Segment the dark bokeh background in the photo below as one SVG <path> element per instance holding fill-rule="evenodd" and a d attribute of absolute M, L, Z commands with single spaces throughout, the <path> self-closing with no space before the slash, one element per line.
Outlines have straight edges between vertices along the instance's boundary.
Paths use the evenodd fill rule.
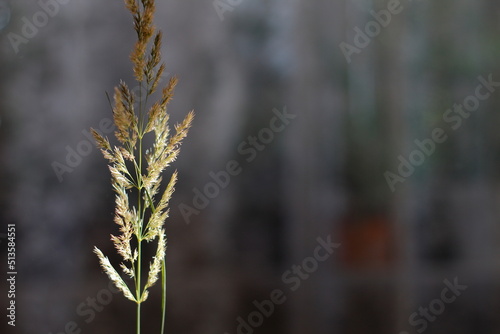
<path fill-rule="evenodd" d="M 238 333 L 332 334 L 377 333 L 500 333 L 498 314 L 500 303 L 499 222 L 500 151 L 499 120 L 500 92 L 495 85 L 487 99 L 473 100 L 481 77 L 500 82 L 500 5 L 490 0 L 400 0 L 232 1 L 221 20 L 212 1 L 158 1 L 156 23 L 164 33 L 163 54 L 168 73 L 181 79 L 169 109 L 175 124 L 191 109 L 196 109 L 197 117 L 174 168 L 181 173 L 168 222 L 168 333 L 197 334 L 237 334 L 238 318 L 256 317 L 254 301 L 269 299 L 276 288 L 284 292 L 286 298 L 260 326 Z M 88 145 L 86 134 L 90 127 L 101 128 L 112 115 L 104 92 L 111 92 L 121 78 L 134 88 L 128 56 L 135 40 L 130 18 L 121 0 L 0 0 L 0 222 L 2 282 L 6 274 L 6 224 L 17 224 L 17 327 L 7 326 L 4 314 L 0 323 L 1 333 L 133 333 L 134 305 L 111 291 L 92 251 L 95 244 L 117 262 L 108 234 L 117 232 L 112 220 L 114 200 L 105 161 L 97 150 Z M 239 161 L 242 171 L 187 220 L 180 211 L 182 204 L 192 206 L 197 189 L 202 191 L 231 160 Z M 144 333 L 158 332 L 158 289 L 144 306 Z M 341 244 L 327 260 L 317 263 L 312 258 L 319 239 L 329 239 Z M 271 139 L 266 136 L 272 117 L 285 110 L 296 117 Z M 292 266 L 305 264 L 311 271 L 294 292 L 288 280 Z M 429 139 L 440 128 L 447 138 L 426 154 L 415 144 Z M 451 303 L 442 303 L 442 292 L 453 282 L 466 286 Z M 480 101 L 466 116 L 447 111 L 462 102 Z M 381 28 L 371 11 L 387 13 L 388 7 L 395 11 Z M 409 173 L 390 187 L 385 172 L 399 173 Z M 251 136 L 267 141 L 250 156 Z M 399 165 L 410 158 L 419 163 L 409 171 Z M 58 178 L 53 167 L 57 162 L 69 169 Z M 345 58 L 345 42 L 358 49 Z M 2 310 L 7 306 L 6 289 L 1 290 Z M 372 37 L 362 37 L 358 30 L 370 29 Z M 81 154 L 67 158 L 72 149 Z"/>

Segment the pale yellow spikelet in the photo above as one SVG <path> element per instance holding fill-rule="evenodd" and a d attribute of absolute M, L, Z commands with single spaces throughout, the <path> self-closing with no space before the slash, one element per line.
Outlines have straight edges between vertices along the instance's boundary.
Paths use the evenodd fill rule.
<path fill-rule="evenodd" d="M 178 81 L 177 77 L 173 76 L 174 77 L 171 77 L 167 86 L 163 89 L 162 94 L 161 102 L 162 106 L 166 107 L 173 97 L 173 94 L 176 87 L 178 83 Z"/>
<path fill-rule="evenodd" d="M 129 276 L 130 278 L 134 278 L 135 276 L 135 275 L 134 271 L 126 266 L 125 264 L 121 263 L 120 266 L 125 274 Z"/>
<path fill-rule="evenodd" d="M 108 258 L 104 256 L 104 254 L 95 246 L 94 251 L 97 255 L 100 261 L 101 266 L 110 279 L 114 284 L 124 295 L 128 299 L 132 301 L 137 302 L 136 298 L 133 295 L 128 287 L 119 274 L 114 268 L 111 264 Z"/>
<path fill-rule="evenodd" d="M 131 152 L 123 147 L 120 146 L 119 149 L 124 158 L 130 161 L 134 161 L 135 159 L 135 155 L 134 157 L 133 152 Z"/>
<path fill-rule="evenodd" d="M 167 207 L 173 193 L 175 189 L 175 185 L 178 179 L 178 174 L 176 170 L 172 175 L 172 176 L 163 194 L 158 206 L 157 207 L 158 210 L 163 210 Z"/>
<path fill-rule="evenodd" d="M 125 162 L 125 158 L 123 154 L 124 151 L 127 152 L 124 149 L 122 150 L 115 146 L 114 155 L 114 163 L 112 167 L 113 169 L 111 172 L 113 177 L 116 178 L 118 184 L 126 189 L 131 189 L 135 184 L 133 178 L 129 171 Z"/>
<path fill-rule="evenodd" d="M 190 111 L 186 116 L 182 122 L 181 124 L 178 124 L 175 126 L 176 134 L 172 139 L 175 146 L 179 145 L 182 140 L 186 137 L 191 126 L 194 118 L 194 111 Z"/>
<path fill-rule="evenodd" d="M 174 161 L 175 161 L 179 153 L 179 147 L 183 140 L 187 135 L 188 131 L 191 126 L 194 117 L 194 113 L 191 111 L 185 118 L 182 123 L 175 126 L 176 134 L 169 139 L 166 145 L 168 133 L 168 126 L 161 128 L 165 130 L 156 131 L 157 135 L 153 153 L 147 156 L 147 160 L 149 165 L 147 169 L 148 173 L 145 177 L 145 182 L 148 186 L 151 184 L 156 182 L 159 176 L 163 171 L 166 168 Z"/>
<path fill-rule="evenodd" d="M 145 59 L 144 55 L 146 51 L 146 44 L 142 41 L 139 40 L 135 45 L 134 49 L 130 57 L 134 65 L 133 70 L 135 77 L 138 82 L 142 82 L 144 77 L 143 78 L 144 74 L 143 68 L 145 67 Z"/>
<path fill-rule="evenodd" d="M 109 161 L 113 161 L 113 157 L 110 153 L 111 149 L 111 146 L 108 139 L 100 135 L 95 129 L 91 128 L 91 132 L 93 136 L 96 141 L 97 145 L 101 151 L 104 157 Z"/>
<path fill-rule="evenodd" d="M 148 241 L 148 242 L 154 239 L 162 228 L 169 214 L 169 210 L 164 207 L 157 207 L 149 219 L 144 237 L 144 240 Z"/>
<path fill-rule="evenodd" d="M 134 15 L 136 15 L 138 12 L 139 8 L 136 0 L 125 0 L 126 8 Z"/>
<path fill-rule="evenodd" d="M 149 295 L 149 291 L 147 290 L 146 290 L 142 293 L 141 297 L 138 302 L 139 304 L 147 300 L 147 299 Z"/>
<path fill-rule="evenodd" d="M 151 39 L 153 35 L 155 30 L 156 30 L 153 23 L 155 10 L 155 2 L 153 1 L 149 1 L 145 0 L 147 1 L 143 1 L 144 10 L 142 19 L 143 27 L 143 36 L 140 37 L 147 42 Z"/>
<path fill-rule="evenodd" d="M 123 217 L 123 221 L 120 221 L 116 223 L 121 226 L 124 224 L 124 220 L 127 223 L 131 222 L 132 218 L 129 209 L 129 202 L 128 197 L 126 193 L 125 187 L 120 186 L 116 183 L 113 187 L 116 193 L 115 198 L 115 217 Z"/>
<path fill-rule="evenodd" d="M 136 2 L 133 3 L 129 0 L 127 0 L 127 8 L 131 9 L 131 13 L 133 14 L 134 24 L 134 28 L 138 36 L 138 40 L 134 47 L 133 51 L 130 57 L 132 61 L 134 74 L 139 83 L 143 81 L 146 70 L 147 64 L 145 57 L 146 52 L 149 40 L 151 39 L 155 31 L 155 28 L 153 22 L 155 7 L 154 1 L 142 1 L 142 12 Z"/>
<path fill-rule="evenodd" d="M 138 127 L 138 121 L 134 111 L 134 105 L 135 101 L 134 96 L 124 82 L 121 82 L 119 86 L 115 88 L 115 92 L 114 96 L 115 106 L 113 109 L 113 116 L 116 127 L 115 135 L 122 144 L 129 143 L 133 147 L 137 138 Z"/>
<path fill-rule="evenodd" d="M 114 165 L 116 169 L 124 175 L 130 175 L 129 172 L 125 163 L 125 159 L 122 152 L 119 148 L 115 146 L 114 151 L 115 160 L 115 164 Z"/>
<path fill-rule="evenodd" d="M 160 232 L 163 227 L 165 222 L 169 215 L 169 209 L 167 209 L 163 211 L 157 211 L 152 215 L 155 216 L 150 219 L 150 224 L 152 224 L 148 227 L 147 232 L 144 238 L 144 240 L 148 241 L 154 240 L 156 237 Z"/>
<path fill-rule="evenodd" d="M 148 121 L 144 132 L 147 133 L 151 132 L 153 130 L 154 124 L 152 120 L 157 117 L 155 116 L 161 112 L 161 107 L 159 102 L 155 102 L 150 108 L 148 114 Z M 149 153 L 150 152 L 146 153 L 149 154 Z"/>
<path fill-rule="evenodd" d="M 140 219 L 135 207 L 134 206 L 130 212 L 131 214 L 131 223 L 133 227 L 134 233 L 135 236 L 139 239 L 143 238 L 142 237 L 140 232 L 141 230 L 142 223 L 142 219 Z"/>
<path fill-rule="evenodd" d="M 168 124 L 169 116 L 167 113 L 167 106 L 173 97 L 173 93 L 176 86 L 178 82 L 178 80 L 175 76 L 170 78 L 168 85 L 163 88 L 162 92 L 162 96 L 159 102 L 155 103 L 151 108 L 149 112 L 148 122 L 146 128 L 146 133 L 154 129 L 156 136 L 156 143 L 163 143 L 169 134 Z M 155 82 L 159 81 L 161 74 L 163 71 L 164 66 L 162 65 L 159 70 Z"/>
<path fill-rule="evenodd" d="M 179 146 L 181 145 L 182 141 L 187 135 L 188 131 L 191 126 L 194 115 L 191 111 L 185 118 L 182 123 L 175 126 L 176 132 L 174 136 L 170 137 L 166 146 L 162 145 L 158 153 L 155 152 L 155 156 L 156 160 L 152 164 L 150 171 L 150 177 L 154 181 L 159 173 L 160 173 L 174 161 L 175 161 L 180 151 Z"/>
<path fill-rule="evenodd" d="M 114 96 L 115 106 L 113 109 L 114 122 L 117 128 L 115 135 L 118 140 L 123 144 L 127 141 L 128 136 L 128 132 L 131 124 L 130 118 L 127 114 L 126 108 L 123 99 L 122 93 L 120 89 L 116 87 Z"/>
<path fill-rule="evenodd" d="M 159 192 L 161 184 L 162 184 L 162 178 L 163 177 L 159 176 L 157 182 L 156 182 L 150 186 L 146 187 L 145 187 L 151 198 L 152 199 L 154 199 L 158 192 Z M 154 209 L 154 205 L 150 205 L 151 209 Z"/>
<path fill-rule="evenodd" d="M 114 244 L 116 249 L 125 261 L 132 261 L 133 257 L 132 255 L 131 244 L 133 232 L 133 228 L 132 224 L 124 224 L 120 230 L 122 234 L 118 236 L 111 235 L 111 239 Z"/>
<path fill-rule="evenodd" d="M 161 48 L 161 42 L 162 34 L 158 31 L 156 34 L 147 63 L 144 69 L 144 73 L 146 77 L 146 82 L 149 87 L 148 94 L 152 94 L 156 88 L 153 84 L 155 80 L 158 76 L 158 74 L 155 70 L 159 64 L 161 60 L 160 52 Z"/>
<path fill-rule="evenodd" d="M 158 69 L 155 75 L 154 79 L 151 84 L 150 91 L 149 89 L 149 94 L 152 94 L 157 91 L 156 90 L 158 86 L 160 80 L 165 70 L 165 65 L 163 64 L 161 64 Z"/>
<path fill-rule="evenodd" d="M 113 182 L 117 184 L 122 187 L 129 188 L 133 186 L 133 183 L 121 172 L 115 167 L 113 166 L 108 166 L 109 169 L 111 173 Z"/>
<path fill-rule="evenodd" d="M 166 244 L 165 239 L 164 230 L 161 230 L 159 234 L 157 250 L 156 254 L 153 259 L 153 261 L 150 265 L 147 283 L 145 286 L 145 290 L 154 285 L 158 279 L 158 275 L 161 270 L 162 262 L 164 260 L 166 248 Z"/>
<path fill-rule="evenodd" d="M 159 232 L 161 227 L 163 226 L 163 221 L 161 220 L 162 216 L 161 212 L 157 211 L 158 212 L 153 213 L 150 218 L 148 224 L 149 222 L 149 225 L 144 235 L 144 240 L 148 242 L 149 242 L 155 239 Z"/>
<path fill-rule="evenodd" d="M 159 231 L 163 226 L 165 221 L 168 217 L 169 211 L 167 208 L 170 199 L 175 189 L 174 187 L 177 180 L 177 171 L 175 171 L 172 176 L 158 204 L 155 208 L 148 222 L 144 239 L 150 241 L 155 238 Z"/>
<path fill-rule="evenodd" d="M 191 126 L 194 116 L 194 111 L 190 111 L 186 116 L 183 121 L 175 126 L 176 133 L 171 137 L 165 150 L 168 154 L 168 156 L 164 158 L 168 164 L 169 163 L 175 160 L 179 152 L 178 148 L 182 142 L 182 140 L 186 137 L 189 130 Z"/>

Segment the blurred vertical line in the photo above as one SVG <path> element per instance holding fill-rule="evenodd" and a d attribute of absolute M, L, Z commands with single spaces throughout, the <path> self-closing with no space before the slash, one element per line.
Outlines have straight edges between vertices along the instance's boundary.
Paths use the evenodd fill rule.
<path fill-rule="evenodd" d="M 406 42 L 411 40 L 412 31 L 408 23 L 412 13 L 411 8 L 403 10 L 402 17 L 391 23 L 392 32 L 396 35 L 396 44 L 388 54 L 390 58 L 387 62 L 392 65 L 388 74 L 390 88 L 385 91 L 390 133 L 389 163 L 392 170 L 397 170 L 397 166 L 391 163 L 398 161 L 397 157 L 401 154 L 406 157 L 411 140 L 407 115 L 408 111 L 412 109 L 412 104 L 418 100 L 417 94 L 411 93 L 412 79 L 411 72 L 412 66 L 406 62 L 404 51 Z M 414 297 L 412 293 L 412 287 L 415 274 L 415 258 L 412 244 L 414 228 L 412 223 L 414 214 L 411 204 L 415 189 L 411 185 L 411 179 L 399 184 L 392 196 L 390 207 L 394 230 L 396 249 L 398 255 L 395 271 L 395 288 L 396 292 L 395 305 L 395 326 L 394 331 L 398 332 L 407 327 L 408 317 L 411 313 Z M 399 30 L 395 25 L 400 24 Z"/>
<path fill-rule="evenodd" d="M 292 22 L 289 32 L 292 43 L 290 51 L 293 55 L 293 70 L 288 85 L 287 107 L 290 113 L 297 115 L 286 134 L 286 166 L 284 192 L 287 205 L 288 232 L 286 236 L 288 243 L 286 263 L 299 264 L 307 257 L 311 256 L 319 236 L 325 238 L 330 234 L 334 242 L 339 241 L 334 232 L 334 221 L 342 212 L 346 195 L 339 177 L 342 164 L 345 142 L 343 130 L 345 102 L 342 87 L 343 77 L 339 72 L 336 77 L 332 75 L 333 69 L 343 68 L 342 64 L 345 60 L 334 43 L 343 38 L 341 29 L 334 29 L 324 33 L 321 25 L 332 20 L 321 20 L 333 14 L 334 28 L 342 27 L 343 23 L 344 3 L 324 0 L 315 2 L 294 1 L 288 5 L 293 6 Z M 296 334 L 314 333 L 323 334 L 335 332 L 334 313 L 333 309 L 338 305 L 334 291 L 338 290 L 333 266 L 335 254 L 327 261 L 320 263 L 318 271 L 313 273 L 291 296 L 288 308 L 289 321 L 285 333 Z M 331 58 L 329 44 L 332 43 L 331 54 L 340 56 Z M 331 66 L 330 72 L 326 65 Z"/>
<path fill-rule="evenodd" d="M 467 273 L 476 285 L 487 283 L 491 280 L 495 281 L 496 277 L 492 278 L 496 266 L 495 261 L 486 260 L 494 251 L 494 232 L 495 218 L 493 211 L 494 204 L 492 200 L 494 193 L 491 180 L 492 175 L 488 173 L 487 148 L 489 135 L 487 129 L 489 115 L 493 110 L 493 97 L 481 102 L 478 111 L 471 113 L 471 116 L 457 132 L 456 138 L 457 144 L 456 158 L 459 162 L 458 166 L 460 178 L 453 183 L 452 199 L 454 208 L 455 225 L 458 231 L 460 243 L 465 257 L 462 265 L 456 269 Z M 478 84 L 477 77 L 481 76 L 485 78 L 493 72 L 493 81 L 498 81 L 498 74 L 493 69 L 486 65 L 484 43 L 482 39 L 485 35 L 484 30 L 489 27 L 489 22 L 485 21 L 486 14 L 484 1 L 469 2 L 464 0 L 457 9 L 456 18 L 464 27 L 465 37 L 461 34 L 455 34 L 453 42 L 456 49 L 454 53 L 459 54 L 469 81 L 468 85 L 471 91 Z M 457 91 L 456 96 L 463 96 L 462 92 Z M 470 221 L 478 221 L 473 225 Z M 467 43 L 463 42 L 467 37 Z M 495 90 L 494 95 L 499 94 Z"/>
<path fill-rule="evenodd" d="M 316 149 L 314 141 L 313 125 L 316 109 L 310 106 L 314 103 L 311 89 L 311 85 L 316 71 L 313 52 L 311 44 L 314 39 L 310 34 L 311 25 L 308 19 L 312 16 L 309 12 L 312 6 L 306 2 L 295 1 L 292 27 L 294 61 L 295 72 L 291 74 L 290 101 L 288 108 L 292 114 L 298 114 L 295 122 L 291 124 L 287 142 L 290 146 L 288 152 L 288 163 L 289 173 L 286 177 L 285 193 L 287 197 L 289 217 L 289 225 L 288 250 L 289 258 L 285 263 L 298 264 L 307 256 L 308 249 L 312 249 L 312 243 L 316 236 L 312 203 L 314 195 L 311 188 L 314 181 L 315 158 L 314 154 Z M 309 284 L 302 284 L 298 290 L 293 293 L 290 298 L 288 327 L 285 332 L 292 334 L 319 333 L 320 329 L 315 321 L 313 291 Z"/>
<path fill-rule="evenodd" d="M 411 151 L 414 138 L 426 138 L 432 129 L 426 128 L 424 119 L 425 113 L 432 109 L 431 102 L 427 97 L 431 95 L 433 88 L 428 76 L 430 75 L 425 69 L 429 51 L 429 37 L 431 32 L 424 9 L 428 8 L 428 4 L 422 3 L 414 3 L 405 8 L 400 21 L 401 27 L 396 50 L 397 58 L 390 61 L 397 67 L 391 71 L 392 80 L 398 80 L 398 84 L 393 86 L 392 96 L 388 100 L 390 108 L 392 133 L 390 162 L 398 162 L 397 156 L 400 154 L 407 158 Z M 417 170 L 414 175 L 408 177 L 404 183 L 398 185 L 392 199 L 392 213 L 397 239 L 397 248 L 400 255 L 398 260 L 397 273 L 397 289 L 396 326 L 395 331 L 407 329 L 409 324 L 409 317 L 415 310 L 417 306 L 417 294 L 420 286 L 424 280 L 425 273 L 418 259 L 418 234 L 419 214 L 424 210 L 425 202 L 421 200 L 425 195 L 427 178 L 414 182 L 422 174 L 428 176 L 426 172 Z M 397 165 L 392 164 L 391 169 L 396 171 Z"/>
<path fill-rule="evenodd" d="M 373 51 L 376 46 L 376 41 L 371 38 L 372 42 L 364 48 L 360 48 L 361 52 L 354 55 L 352 63 L 348 64 L 347 68 L 348 94 L 348 110 L 349 118 L 355 127 L 366 128 L 368 122 L 375 112 L 375 75 L 374 71 L 375 63 L 375 52 Z M 354 37 L 346 32 L 348 31 L 352 32 L 354 27 L 364 28 L 366 23 L 369 21 L 368 10 L 373 9 L 373 2 L 371 0 L 367 1 L 368 8 L 366 12 L 354 7 L 352 4 L 345 7 L 346 30 L 345 39 L 350 43 Z"/>

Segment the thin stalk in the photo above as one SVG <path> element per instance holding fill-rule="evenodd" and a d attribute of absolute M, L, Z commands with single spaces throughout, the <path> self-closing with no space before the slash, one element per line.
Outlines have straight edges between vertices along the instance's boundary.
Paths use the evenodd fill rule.
<path fill-rule="evenodd" d="M 162 261 L 162 312 L 162 317 L 161 330 L 160 334 L 163 334 L 165 329 L 166 309 L 166 268 L 165 257 Z"/>
<path fill-rule="evenodd" d="M 141 334 L 141 301 L 142 297 L 141 286 L 142 262 L 142 238 L 143 228 L 142 224 L 144 215 L 145 208 L 142 204 L 142 198 L 141 194 L 143 185 L 142 182 L 142 137 L 139 137 L 139 164 L 137 172 L 138 176 L 138 202 L 139 226 L 137 238 L 138 242 L 137 276 L 136 286 L 137 310 L 137 334 Z"/>
<path fill-rule="evenodd" d="M 137 278 L 136 292 L 137 304 L 137 334 L 141 334 L 141 302 L 140 300 L 142 296 L 141 295 L 141 288 L 140 290 L 141 282 L 141 257 L 142 253 L 141 240 L 138 240 L 138 247 Z"/>
<path fill-rule="evenodd" d="M 142 132 L 142 114 L 143 114 L 142 110 L 143 106 L 142 101 L 142 93 L 143 81 L 142 81 L 138 84 L 140 85 L 139 90 L 139 109 L 138 126 L 139 132 Z"/>
<path fill-rule="evenodd" d="M 137 306 L 137 334 L 140 334 L 141 332 L 141 322 L 140 324 L 141 316 L 141 310 L 140 312 L 141 307 L 141 303 L 138 303 Z"/>

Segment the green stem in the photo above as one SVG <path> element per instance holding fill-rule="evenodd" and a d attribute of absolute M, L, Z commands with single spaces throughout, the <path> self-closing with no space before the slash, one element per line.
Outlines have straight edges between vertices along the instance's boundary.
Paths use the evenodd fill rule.
<path fill-rule="evenodd" d="M 141 307 L 141 303 L 138 303 L 137 306 L 137 334 L 140 334 L 141 332 L 141 310 L 140 312 Z"/>
<path fill-rule="evenodd" d="M 160 334 L 164 334 L 165 327 L 166 311 L 166 270 L 165 257 L 162 261 L 162 317 L 161 330 Z"/>
<path fill-rule="evenodd" d="M 141 334 L 141 300 L 142 296 L 141 289 L 141 269 L 142 247 L 142 242 L 139 238 L 138 241 L 138 255 L 137 264 L 136 276 L 137 278 L 136 283 L 136 287 L 137 309 L 137 334 Z"/>
<path fill-rule="evenodd" d="M 136 287 L 137 309 L 137 334 L 141 334 L 141 303 L 142 295 L 141 286 L 142 264 L 142 249 L 143 227 L 143 219 L 144 215 L 145 205 L 142 205 L 142 198 L 141 194 L 143 185 L 142 182 L 142 136 L 139 139 L 139 148 L 138 152 L 139 158 L 139 164 L 137 172 L 138 176 L 138 207 L 139 221 L 137 222 L 139 225 L 137 238 L 138 244 L 138 254 L 136 276 Z"/>

